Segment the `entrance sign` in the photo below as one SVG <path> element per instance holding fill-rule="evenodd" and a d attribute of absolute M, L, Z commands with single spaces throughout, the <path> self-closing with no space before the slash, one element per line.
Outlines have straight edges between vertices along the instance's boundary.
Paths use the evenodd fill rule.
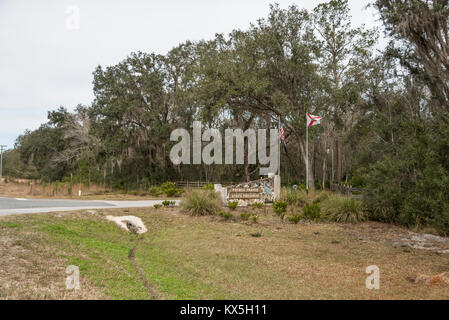
<path fill-rule="evenodd" d="M 248 206 L 257 203 L 263 203 L 272 202 L 278 200 L 280 196 L 280 176 L 270 174 L 268 178 L 264 178 L 259 180 L 228 187 L 223 187 L 219 184 L 214 186 L 215 191 L 219 193 L 223 202 L 226 204 L 229 202 L 238 202 L 238 206 Z"/>

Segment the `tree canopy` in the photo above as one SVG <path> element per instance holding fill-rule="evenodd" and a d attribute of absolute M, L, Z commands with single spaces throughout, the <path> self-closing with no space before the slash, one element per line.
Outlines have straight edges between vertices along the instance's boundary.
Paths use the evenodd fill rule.
<path fill-rule="evenodd" d="M 111 66 L 98 66 L 94 71 L 93 89 L 95 98 L 90 105 L 77 107 L 72 113 L 63 107 L 48 113 L 48 122 L 36 130 L 26 132 L 18 138 L 14 149 L 6 153 L 5 174 L 52 181 L 63 179 L 71 174 L 84 183 L 96 182 L 118 188 L 145 188 L 165 181 L 184 180 L 219 182 L 237 182 L 258 179 L 259 165 L 251 163 L 246 156 L 244 165 L 174 165 L 168 157 L 171 149 L 170 132 L 177 128 L 191 129 L 193 121 L 202 121 L 204 127 L 218 129 L 221 133 L 228 128 L 277 128 L 279 119 L 284 123 L 288 152 L 281 155 L 281 174 L 284 184 L 305 184 L 306 150 L 305 136 L 307 112 L 324 116 L 323 125 L 310 128 L 309 161 L 309 182 L 312 187 L 328 188 L 330 183 L 347 183 L 362 188 L 372 219 L 414 226 L 429 226 L 445 234 L 449 233 L 449 68 L 448 0 L 376 0 L 372 5 L 379 12 L 389 44 L 384 50 L 376 50 L 375 46 L 380 34 L 379 30 L 352 26 L 348 0 L 330 0 L 309 11 L 293 5 L 285 9 L 276 4 L 270 6 L 269 15 L 254 22 L 245 30 L 234 30 L 229 35 L 218 34 L 212 39 L 179 44 L 165 55 L 140 52 L 132 53 L 121 62 Z"/>

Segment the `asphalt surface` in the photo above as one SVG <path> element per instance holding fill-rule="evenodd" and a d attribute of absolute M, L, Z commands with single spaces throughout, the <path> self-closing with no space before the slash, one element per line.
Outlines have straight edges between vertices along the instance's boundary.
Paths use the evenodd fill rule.
<path fill-rule="evenodd" d="M 155 204 L 161 204 L 163 200 L 150 200 L 128 201 L 117 201 L 95 200 L 64 200 L 42 199 L 7 198 L 0 197 L 0 215 L 35 213 L 61 211 L 67 211 L 89 209 L 125 208 L 146 207 L 151 207 Z"/>

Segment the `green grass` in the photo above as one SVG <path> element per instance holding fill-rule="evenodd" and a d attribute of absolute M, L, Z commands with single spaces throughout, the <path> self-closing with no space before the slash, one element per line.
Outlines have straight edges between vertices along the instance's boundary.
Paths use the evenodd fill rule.
<path fill-rule="evenodd" d="M 40 230 L 48 236 L 48 241 L 56 243 L 64 250 L 61 256 L 67 259 L 69 263 L 79 266 L 81 272 L 87 274 L 96 286 L 106 288 L 105 294 L 113 299 L 144 299 L 148 298 L 148 293 L 146 289 L 137 279 L 137 275 L 128 258 L 129 251 L 135 244 L 137 240 L 124 231 L 118 229 L 111 223 L 107 223 L 96 221 L 83 220 L 66 220 L 56 223 L 47 223 Z M 133 287 L 132 291 L 127 289 Z"/>
<path fill-rule="evenodd" d="M 292 206 L 296 206 L 301 207 L 305 205 L 308 201 L 308 199 L 306 193 L 302 190 L 295 190 L 288 188 L 282 188 L 281 197 L 281 201 L 287 203 L 287 205 Z"/>
<path fill-rule="evenodd" d="M 141 278 L 141 274 L 160 299 L 337 299 L 448 298 L 447 288 L 417 286 L 408 282 L 406 276 L 422 273 L 435 274 L 442 272 L 441 268 L 447 260 L 447 255 L 439 256 L 427 251 L 414 250 L 409 253 L 376 240 L 372 242 L 360 242 L 360 235 L 368 237 L 371 225 L 302 224 L 283 223 L 272 211 L 258 213 L 259 223 L 243 223 L 237 219 L 225 221 L 221 216 L 192 216 L 182 213 L 176 208 L 136 208 L 125 212 L 120 209 L 101 210 L 97 215 L 75 212 L 71 213 L 0 217 L 0 252 L 5 258 L 0 261 L 0 268 L 11 273 L 11 277 L 0 277 L 0 297 L 9 296 L 3 289 L 13 284 L 17 275 L 27 276 L 27 281 L 17 281 L 17 288 L 23 287 L 29 288 L 19 297 L 35 298 L 39 291 L 26 287 L 31 277 L 36 277 L 36 283 L 43 283 L 43 288 L 51 288 L 58 284 L 63 285 L 65 267 L 72 264 L 79 267 L 81 272 L 81 299 L 87 294 L 83 289 L 89 282 L 108 299 L 150 299 L 151 295 Z M 128 233 L 105 219 L 105 215 L 134 215 L 140 217 L 150 232 L 138 236 Z M 379 264 L 382 274 L 382 292 L 367 291 L 364 287 L 365 275 L 364 268 L 372 264 Z M 58 270 L 44 277 L 42 271 L 36 272 L 36 268 L 48 269 L 51 264 L 59 266 Z M 136 271 L 128 256 L 131 248 L 135 248 L 135 261 L 140 271 Z M 1 244 L 10 241 L 12 250 L 2 251 Z M 45 295 L 44 297 L 65 297 L 66 293 L 62 287 L 60 295 Z M 390 235 L 392 231 L 389 225 L 384 233 Z"/>
<path fill-rule="evenodd" d="M 164 298 L 177 299 L 197 299 L 204 295 L 209 295 L 215 299 L 227 298 L 224 293 L 215 293 L 213 286 L 206 285 L 192 278 L 190 274 L 183 271 L 179 261 L 169 255 L 153 243 L 157 240 L 144 236 L 139 239 L 134 235 L 129 234 L 122 230 L 117 228 L 114 224 L 97 221 L 81 220 L 66 220 L 61 222 L 45 224 L 41 229 L 48 237 L 48 241 L 58 244 L 65 252 L 60 256 L 67 259 L 69 263 L 80 267 L 80 271 L 88 276 L 96 286 L 105 289 L 105 294 L 112 299 L 149 299 L 150 295 L 139 279 L 128 258 L 129 250 L 137 245 L 136 258 L 150 284 L 156 288 Z M 165 241 L 163 237 L 160 241 Z"/>
<path fill-rule="evenodd" d="M 1 222 L 0 220 L 0 229 L 3 228 L 18 228 L 22 227 L 22 224 L 15 222 Z"/>
<path fill-rule="evenodd" d="M 329 221 L 336 222 L 353 223 L 357 223 L 366 220 L 366 209 L 362 201 L 351 197 L 347 197 L 338 195 L 332 195 L 327 199 L 323 201 L 321 205 L 323 218 Z"/>
<path fill-rule="evenodd" d="M 181 202 L 181 206 L 183 210 L 194 216 L 211 215 L 215 214 L 221 209 L 222 205 L 221 201 L 217 193 L 213 191 L 205 190 L 194 190 L 186 195 Z"/>

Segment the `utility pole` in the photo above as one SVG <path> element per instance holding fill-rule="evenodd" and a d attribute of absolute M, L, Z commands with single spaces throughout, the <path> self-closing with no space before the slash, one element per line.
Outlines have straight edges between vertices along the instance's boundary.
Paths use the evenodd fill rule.
<path fill-rule="evenodd" d="M 2 174 L 3 164 L 2 166 L 3 158 L 3 149 L 7 147 L 6 145 L 0 145 L 0 184 L 2 180 Z"/>

